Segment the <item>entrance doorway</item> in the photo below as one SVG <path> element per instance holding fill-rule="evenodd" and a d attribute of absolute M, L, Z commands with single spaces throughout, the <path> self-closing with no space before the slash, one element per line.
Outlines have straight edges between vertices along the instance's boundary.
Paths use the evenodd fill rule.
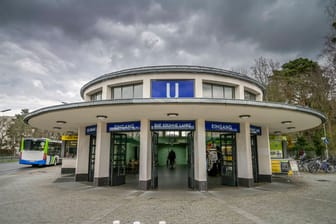
<path fill-rule="evenodd" d="M 89 156 L 88 173 L 88 180 L 89 182 L 93 182 L 94 180 L 94 171 L 95 163 L 96 145 L 96 135 L 90 135 L 89 150 Z"/>
<path fill-rule="evenodd" d="M 219 187 L 220 185 L 237 186 L 237 167 L 236 137 L 236 133 L 224 132 L 207 132 L 206 142 L 207 144 L 207 162 L 208 184 L 208 188 L 215 187 Z"/>
<path fill-rule="evenodd" d="M 109 183 L 112 186 L 127 184 L 134 186 L 138 185 L 139 171 L 139 153 L 140 139 L 139 132 L 111 132 L 110 156 Z"/>
<path fill-rule="evenodd" d="M 257 135 L 251 135 L 251 155 L 252 161 L 253 175 L 254 181 L 255 183 L 259 182 L 258 173 L 259 175 L 258 160 L 258 154 L 257 139 Z"/>
<path fill-rule="evenodd" d="M 189 188 L 194 189 L 194 150 L 193 131 L 174 131 L 170 130 L 168 131 L 152 131 L 152 178 L 151 187 L 154 189 L 158 188 L 163 189 L 170 189 L 174 188 L 178 189 Z"/>

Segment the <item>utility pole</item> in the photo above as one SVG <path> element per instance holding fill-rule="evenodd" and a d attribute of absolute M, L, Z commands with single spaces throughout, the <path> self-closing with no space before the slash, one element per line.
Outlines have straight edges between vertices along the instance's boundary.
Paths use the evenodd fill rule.
<path fill-rule="evenodd" d="M 324 159 L 328 160 L 328 143 L 329 143 L 327 138 L 326 131 L 325 122 L 323 125 L 324 134 L 323 141 L 325 145 L 325 156 L 326 158 Z"/>

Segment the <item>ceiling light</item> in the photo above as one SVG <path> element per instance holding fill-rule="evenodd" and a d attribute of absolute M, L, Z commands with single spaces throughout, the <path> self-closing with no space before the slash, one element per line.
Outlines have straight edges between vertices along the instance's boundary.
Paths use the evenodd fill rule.
<path fill-rule="evenodd" d="M 295 127 L 287 127 L 288 130 L 295 129 Z"/>
<path fill-rule="evenodd" d="M 56 126 L 52 128 L 55 130 L 60 130 L 61 128 L 62 127 L 58 127 Z"/>
<path fill-rule="evenodd" d="M 176 117 L 180 114 L 176 113 L 167 113 L 167 116 L 170 117 Z"/>
<path fill-rule="evenodd" d="M 60 120 L 55 122 L 58 124 L 66 124 L 68 122 Z"/>
<path fill-rule="evenodd" d="M 250 118 L 251 116 L 252 115 L 245 114 L 243 115 L 239 115 L 239 118 L 244 119 Z"/>
<path fill-rule="evenodd" d="M 99 120 L 103 120 L 107 119 L 107 116 L 105 115 L 98 115 L 95 117 Z"/>
<path fill-rule="evenodd" d="M 275 136 L 276 135 L 280 135 L 281 133 L 281 131 L 274 131 Z"/>
<path fill-rule="evenodd" d="M 293 122 L 291 121 L 283 121 L 280 123 L 285 124 L 291 124 Z"/>

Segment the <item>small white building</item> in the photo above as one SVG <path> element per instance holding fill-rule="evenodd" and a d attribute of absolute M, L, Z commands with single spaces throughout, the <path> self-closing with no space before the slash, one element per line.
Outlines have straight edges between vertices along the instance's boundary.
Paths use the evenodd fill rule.
<path fill-rule="evenodd" d="M 272 173 L 270 155 L 269 134 L 282 134 L 310 129 L 318 126 L 325 122 L 325 116 L 319 112 L 308 108 L 285 104 L 263 102 L 263 86 L 255 80 L 241 74 L 220 69 L 197 66 L 177 66 L 161 66 L 143 67 L 119 71 L 103 75 L 89 82 L 82 87 L 80 93 L 85 102 L 58 105 L 37 110 L 31 113 L 25 118 L 26 122 L 35 127 L 49 130 L 72 131 L 78 133 L 78 144 L 75 179 L 79 181 L 93 181 L 96 186 L 125 184 L 128 180 L 127 175 L 135 175 L 139 188 L 144 190 L 156 188 L 167 179 L 160 173 L 160 169 L 166 169 L 166 159 L 169 151 L 174 150 L 176 154 L 176 166 L 185 171 L 184 180 L 188 187 L 197 190 L 207 190 L 211 179 L 217 179 L 222 185 L 251 186 L 256 182 L 270 182 Z M 211 151 L 217 151 L 216 161 L 209 161 L 207 154 Z"/>

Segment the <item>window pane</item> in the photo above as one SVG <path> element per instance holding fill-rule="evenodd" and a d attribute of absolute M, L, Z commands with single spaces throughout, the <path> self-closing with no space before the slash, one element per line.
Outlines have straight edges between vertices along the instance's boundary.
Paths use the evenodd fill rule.
<path fill-rule="evenodd" d="M 212 98 L 212 96 L 211 85 L 209 84 L 203 84 L 203 97 L 206 98 Z"/>
<path fill-rule="evenodd" d="M 230 87 L 224 87 L 225 95 L 224 93 L 225 97 L 223 98 L 230 99 L 234 99 L 234 88 Z"/>
<path fill-rule="evenodd" d="M 142 95 L 143 91 L 143 85 L 141 84 L 139 85 L 134 85 L 134 98 L 143 98 L 143 93 Z"/>
<path fill-rule="evenodd" d="M 223 86 L 221 86 L 213 85 L 213 98 L 224 98 L 223 91 Z"/>
<path fill-rule="evenodd" d="M 125 99 L 129 99 L 133 98 L 133 86 L 125 86 L 123 87 L 122 88 L 122 98 Z"/>
<path fill-rule="evenodd" d="M 256 95 L 247 91 L 245 91 L 244 94 L 244 98 L 245 100 L 249 100 L 256 101 Z"/>
<path fill-rule="evenodd" d="M 121 87 L 115 87 L 117 88 L 113 88 L 113 99 L 121 99 Z"/>

